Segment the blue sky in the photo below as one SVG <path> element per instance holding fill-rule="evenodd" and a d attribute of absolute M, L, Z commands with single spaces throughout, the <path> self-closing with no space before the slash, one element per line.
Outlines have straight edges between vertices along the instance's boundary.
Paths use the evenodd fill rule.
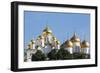
<path fill-rule="evenodd" d="M 60 13 L 56 12 L 58 13 L 54 12 L 40 12 L 28 11 L 24 11 L 24 46 L 26 46 L 29 42 L 30 40 L 34 38 L 35 40 L 37 36 L 41 35 L 43 30 L 46 26 L 47 25 L 49 26 L 53 33 L 56 37 L 57 39 L 61 41 L 62 44 L 65 40 L 70 39 L 70 37 L 72 37 L 74 32 L 76 32 L 76 33 L 80 38 L 81 40 L 86 39 L 89 43 L 90 37 L 90 16 L 89 14 L 77 13 L 62 13 L 58 12 Z"/>

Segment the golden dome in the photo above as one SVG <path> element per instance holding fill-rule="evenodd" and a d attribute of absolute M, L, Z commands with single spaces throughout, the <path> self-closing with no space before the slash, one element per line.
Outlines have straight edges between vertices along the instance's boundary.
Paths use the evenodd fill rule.
<path fill-rule="evenodd" d="M 69 47 L 73 47 L 73 43 L 69 40 L 67 40 L 66 45 L 67 49 Z"/>
<path fill-rule="evenodd" d="M 56 41 L 57 45 L 60 44 L 60 41 L 56 40 L 58 41 Z"/>
<path fill-rule="evenodd" d="M 51 38 L 54 40 L 56 40 L 56 37 L 54 36 Z"/>
<path fill-rule="evenodd" d="M 88 48 L 90 46 L 88 42 L 85 40 L 81 43 L 81 48 Z"/>
<path fill-rule="evenodd" d="M 28 45 L 28 48 L 31 49 L 32 47 L 32 43 L 31 41 Z"/>
<path fill-rule="evenodd" d="M 35 42 L 32 38 L 31 43 L 34 44 L 35 44 Z"/>
<path fill-rule="evenodd" d="M 46 27 L 43 31 L 43 33 L 52 33 L 52 32 L 48 26 L 46 26 Z"/>
<path fill-rule="evenodd" d="M 41 35 L 37 37 L 40 39 L 41 39 L 45 38 Z"/>
<path fill-rule="evenodd" d="M 77 37 L 75 32 L 73 36 L 71 39 L 72 42 L 80 42 L 80 38 Z"/>
<path fill-rule="evenodd" d="M 40 34 L 37 38 L 37 40 L 38 40 L 45 38 L 41 35 Z"/>

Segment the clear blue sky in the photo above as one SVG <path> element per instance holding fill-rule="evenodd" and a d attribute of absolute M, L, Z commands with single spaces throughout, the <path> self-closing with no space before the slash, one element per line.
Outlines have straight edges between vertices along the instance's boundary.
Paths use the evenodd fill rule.
<path fill-rule="evenodd" d="M 63 42 L 71 37 L 72 37 L 73 33 L 76 32 L 76 33 L 80 38 L 81 40 L 86 39 L 89 43 L 90 37 L 90 15 L 88 14 L 72 13 L 63 13 L 47 12 L 36 12 L 28 11 L 24 11 L 24 46 L 26 46 L 29 42 L 30 40 L 34 38 L 35 40 L 37 36 L 41 35 L 43 30 L 46 26 L 47 24 L 50 27 L 53 33 L 56 37 L 57 39 L 61 41 L 62 44 Z"/>

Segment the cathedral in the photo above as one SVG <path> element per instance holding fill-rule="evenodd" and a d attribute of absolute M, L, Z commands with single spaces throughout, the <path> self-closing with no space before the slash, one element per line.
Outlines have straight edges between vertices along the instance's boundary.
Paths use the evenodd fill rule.
<path fill-rule="evenodd" d="M 35 54 L 37 50 L 41 50 L 43 53 L 47 55 L 50 51 L 51 52 L 52 49 L 60 49 L 60 41 L 58 40 L 57 39 L 53 34 L 51 29 L 47 26 L 46 26 L 41 35 L 38 36 L 36 40 L 32 39 L 28 45 L 28 46 L 25 52 L 26 53 L 25 58 L 27 61 L 31 61 L 32 54 Z"/>
<path fill-rule="evenodd" d="M 80 39 L 76 34 L 75 32 L 73 36 L 71 36 L 73 37 L 63 43 L 61 46 L 61 48 L 63 48 L 68 51 L 71 53 L 69 54 L 78 53 L 90 54 L 89 43 L 85 40 L 81 41 Z"/>
<path fill-rule="evenodd" d="M 41 35 L 40 35 L 35 39 L 37 40 L 32 39 L 29 43 L 27 47 L 27 49 L 25 49 L 25 53 L 24 60 L 28 62 L 31 61 L 32 55 L 36 53 L 38 49 L 39 50 L 40 50 L 46 55 L 52 51 L 54 49 L 58 49 L 58 50 L 62 48 L 66 50 L 71 54 L 78 53 L 90 54 L 90 52 L 89 43 L 85 40 L 81 41 L 80 39 L 76 34 L 75 32 L 74 34 L 70 39 L 66 41 L 62 44 L 60 44 L 60 42 L 53 34 L 51 29 L 47 26 L 46 26 Z"/>

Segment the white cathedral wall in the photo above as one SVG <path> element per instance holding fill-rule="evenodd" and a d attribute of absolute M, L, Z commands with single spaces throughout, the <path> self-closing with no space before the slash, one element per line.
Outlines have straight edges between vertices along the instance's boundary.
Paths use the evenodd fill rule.
<path fill-rule="evenodd" d="M 38 45 L 42 47 L 44 47 L 44 39 L 40 39 L 38 42 Z"/>
<path fill-rule="evenodd" d="M 44 43 L 44 39 L 41 39 L 41 46 L 44 47 L 45 46 Z"/>
<path fill-rule="evenodd" d="M 35 44 L 33 44 L 32 47 L 32 49 L 35 49 Z"/>
<path fill-rule="evenodd" d="M 51 44 L 52 40 L 52 36 L 49 34 L 48 36 L 47 34 L 46 41 L 46 42 L 50 42 Z"/>
<path fill-rule="evenodd" d="M 53 47 L 56 47 L 56 40 L 53 40 L 52 43 Z"/>
<path fill-rule="evenodd" d="M 81 52 L 85 54 L 90 54 L 90 49 L 88 48 L 83 48 L 82 47 Z"/>
<path fill-rule="evenodd" d="M 81 48 L 78 46 L 74 46 L 73 49 L 73 53 L 80 53 L 81 52 Z"/>
<path fill-rule="evenodd" d="M 76 42 L 74 43 L 73 44 L 73 53 L 80 53 L 81 52 L 80 43 L 81 42 Z"/>
<path fill-rule="evenodd" d="M 73 48 L 69 47 L 71 48 L 65 48 L 65 50 L 66 50 L 71 54 L 73 54 Z"/>
<path fill-rule="evenodd" d="M 51 52 L 52 49 L 50 45 L 46 45 L 45 49 L 44 47 L 43 50 L 45 54 L 48 54 L 50 52 Z"/>
<path fill-rule="evenodd" d="M 57 44 L 56 49 L 60 49 L 60 45 L 58 45 Z"/>
<path fill-rule="evenodd" d="M 35 44 L 37 45 L 35 46 L 40 45 L 40 41 L 38 40 L 37 39 Z"/>
<path fill-rule="evenodd" d="M 69 48 L 70 55 L 71 54 L 73 54 L 73 48 Z"/>
<path fill-rule="evenodd" d="M 90 52 L 89 48 L 84 49 L 86 50 L 86 54 L 90 54 Z"/>

